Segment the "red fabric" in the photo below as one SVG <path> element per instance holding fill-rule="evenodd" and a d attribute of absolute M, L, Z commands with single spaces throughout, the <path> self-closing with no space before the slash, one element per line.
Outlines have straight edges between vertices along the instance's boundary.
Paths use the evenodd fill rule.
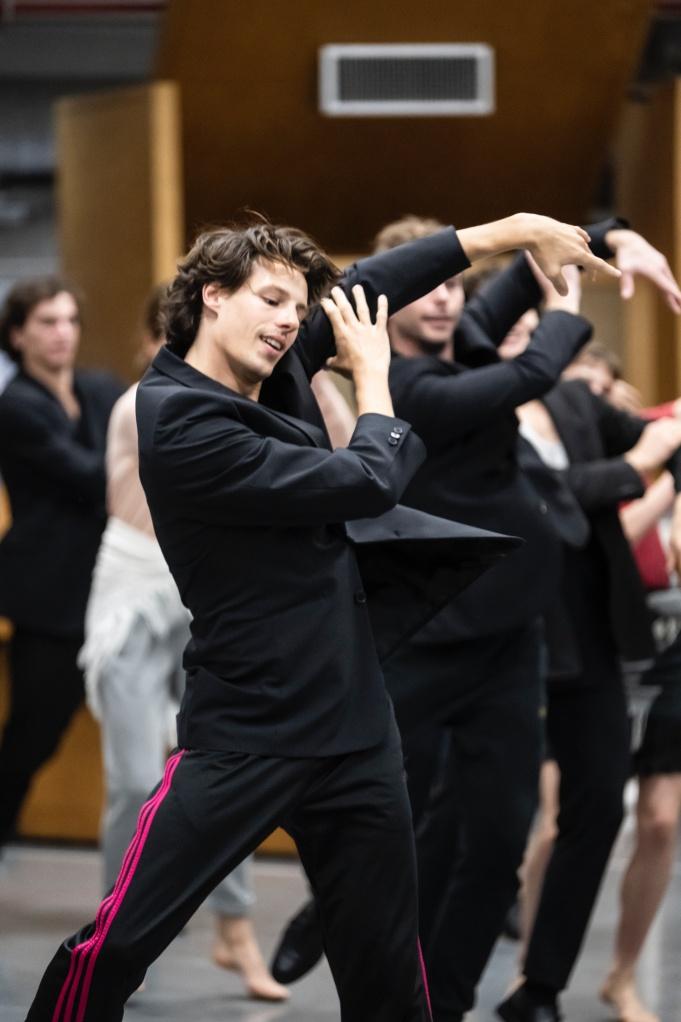
<path fill-rule="evenodd" d="M 652 421 L 666 417 L 674 417 L 674 402 L 670 401 L 659 405 L 644 409 L 640 413 L 641 417 Z"/>
<path fill-rule="evenodd" d="M 647 590 L 665 589 L 669 587 L 670 581 L 666 566 L 665 553 L 660 538 L 658 529 L 655 525 L 632 547 L 633 553 L 644 585 Z"/>

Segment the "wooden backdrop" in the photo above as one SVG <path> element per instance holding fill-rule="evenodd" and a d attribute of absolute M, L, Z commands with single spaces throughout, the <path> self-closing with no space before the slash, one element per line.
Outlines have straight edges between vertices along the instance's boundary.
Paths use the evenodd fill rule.
<path fill-rule="evenodd" d="M 396 5 L 393 0 L 348 0 L 340 5 L 303 0 L 285 6 L 276 0 L 255 0 L 245 5 L 219 0 L 169 0 L 157 63 L 158 76 L 178 81 L 181 87 L 187 227 L 229 216 L 242 206 L 253 207 L 310 231 L 332 252 L 364 251 L 380 225 L 406 212 L 434 215 L 460 226 L 484 221 L 527 208 L 579 223 L 592 205 L 626 87 L 638 61 L 651 7 L 650 0 L 431 0 Z M 333 42 L 483 42 L 492 46 L 497 56 L 497 112 L 488 118 L 327 118 L 317 111 L 317 50 Z"/>

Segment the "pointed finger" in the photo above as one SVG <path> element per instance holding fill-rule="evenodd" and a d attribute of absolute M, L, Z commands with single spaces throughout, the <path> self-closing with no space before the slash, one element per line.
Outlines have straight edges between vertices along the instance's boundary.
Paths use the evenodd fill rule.
<path fill-rule="evenodd" d="M 668 307 L 677 315 L 681 314 L 681 302 L 674 294 L 668 293 L 665 295 Z"/>
<path fill-rule="evenodd" d="M 633 296 L 635 288 L 633 274 L 627 271 L 623 271 L 620 281 L 620 295 L 623 300 L 628 300 Z"/>
<path fill-rule="evenodd" d="M 585 258 L 584 266 L 597 273 L 617 279 L 621 278 L 621 271 L 593 254 L 589 253 L 587 258 Z"/>

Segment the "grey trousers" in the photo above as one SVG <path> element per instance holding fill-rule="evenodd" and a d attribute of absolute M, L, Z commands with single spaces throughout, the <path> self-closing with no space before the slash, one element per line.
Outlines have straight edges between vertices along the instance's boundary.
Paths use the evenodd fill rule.
<path fill-rule="evenodd" d="M 126 850 L 135 832 L 138 814 L 149 793 L 162 777 L 168 750 L 176 741 L 172 736 L 174 710 L 182 695 L 184 675 L 181 665 L 183 651 L 189 636 L 187 625 L 178 626 L 162 642 L 151 633 L 142 618 L 138 617 L 120 654 L 107 664 L 100 680 L 102 746 L 106 789 L 101 838 L 104 863 L 104 886 L 107 891 L 114 885 Z M 251 879 L 251 861 L 250 857 L 232 871 L 216 888 L 207 901 L 212 910 L 222 915 L 241 916 L 247 915 L 255 900 Z"/>

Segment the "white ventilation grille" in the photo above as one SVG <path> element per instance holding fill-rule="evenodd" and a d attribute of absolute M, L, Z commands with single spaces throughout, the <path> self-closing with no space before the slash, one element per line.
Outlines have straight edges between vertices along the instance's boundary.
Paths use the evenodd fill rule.
<path fill-rule="evenodd" d="M 491 48 L 483 44 L 360 44 L 350 45 L 330 44 L 319 50 L 319 101 L 321 112 L 333 116 L 446 116 L 485 115 L 494 112 L 494 54 Z"/>

